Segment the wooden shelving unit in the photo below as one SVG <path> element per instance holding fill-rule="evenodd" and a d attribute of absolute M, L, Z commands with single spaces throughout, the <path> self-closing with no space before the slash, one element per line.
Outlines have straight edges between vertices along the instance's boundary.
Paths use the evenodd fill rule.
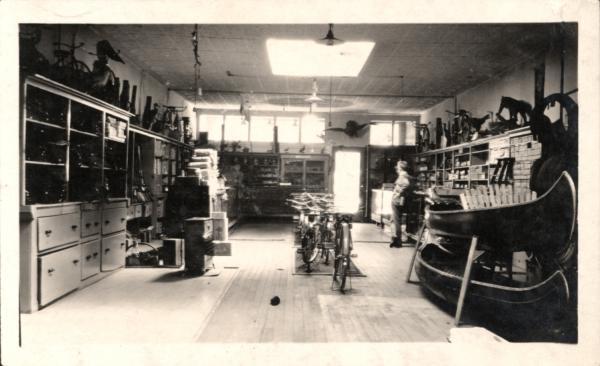
<path fill-rule="evenodd" d="M 458 189 L 469 189 L 481 185 L 488 185 L 495 169 L 498 158 L 515 158 L 518 169 L 518 180 L 523 181 L 528 181 L 529 177 L 527 169 L 531 167 L 531 162 L 541 154 L 541 147 L 539 143 L 533 140 L 529 127 L 523 127 L 503 134 L 441 149 L 414 155 L 414 170 L 417 177 L 419 189 L 423 190 L 432 186 L 441 186 Z"/>
<path fill-rule="evenodd" d="M 20 307 L 22 312 L 33 312 L 72 291 L 99 280 L 125 264 L 125 231 L 127 204 L 127 182 L 128 154 L 127 134 L 131 113 L 41 76 L 27 76 L 23 81 L 22 95 L 20 171 L 21 175 L 20 206 Z"/>

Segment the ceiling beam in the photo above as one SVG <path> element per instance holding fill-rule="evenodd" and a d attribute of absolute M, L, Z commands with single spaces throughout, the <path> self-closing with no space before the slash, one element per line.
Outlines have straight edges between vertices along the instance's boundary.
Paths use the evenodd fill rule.
<path fill-rule="evenodd" d="M 453 98 L 455 95 L 416 95 L 394 94 L 355 94 L 333 93 L 332 92 L 331 97 L 360 97 L 405 98 Z M 289 92 L 274 92 L 254 91 L 232 90 L 210 90 L 202 89 L 203 94 L 206 93 L 233 94 L 239 95 L 240 94 L 260 94 L 275 95 L 294 96 L 307 95 L 311 93 L 299 92 L 295 93 Z M 175 88 L 171 89 L 168 89 L 176 92 L 194 92 L 194 89 L 180 89 Z M 330 96 L 329 93 L 320 94 L 325 97 Z"/>

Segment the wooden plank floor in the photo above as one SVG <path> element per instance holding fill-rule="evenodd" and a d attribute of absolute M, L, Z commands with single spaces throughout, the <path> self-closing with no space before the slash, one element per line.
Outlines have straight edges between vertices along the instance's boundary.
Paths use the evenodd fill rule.
<path fill-rule="evenodd" d="M 383 243 L 366 243 L 371 229 L 379 230 L 373 225 L 357 224 L 354 230 L 361 241 L 355 244 L 356 263 L 368 277 L 352 278 L 352 291 L 345 295 L 331 289 L 331 276 L 293 276 L 292 271 L 294 250 L 291 246 L 291 227 L 278 224 L 282 235 L 269 235 L 288 238 L 285 242 L 254 242 L 239 240 L 261 231 L 255 222 L 249 231 L 242 228 L 231 236 L 234 254 L 231 258 L 219 258 L 219 262 L 227 261 L 228 266 L 239 267 L 239 272 L 197 341 L 206 342 L 378 342 L 445 341 L 453 324 L 451 314 L 439 308 L 424 296 L 418 285 L 404 283 L 413 248 L 392 249 Z M 277 306 L 270 306 L 270 299 L 274 296 L 280 297 L 281 303 Z"/>
<path fill-rule="evenodd" d="M 232 233 L 232 257 L 215 257 L 215 263 L 220 271 L 217 277 L 182 277 L 180 270 L 156 268 L 140 269 L 126 268 L 91 286 L 75 292 L 34 314 L 22 314 L 23 345 L 111 343 L 200 342 L 382 342 L 445 341 L 452 326 L 452 314 L 439 308 L 425 297 L 418 284 L 406 284 L 404 280 L 413 248 L 392 249 L 378 236 L 379 243 L 355 243 L 356 263 L 367 277 L 352 278 L 353 291 L 345 295 L 331 289 L 331 276 L 292 275 L 294 250 L 290 223 L 272 222 L 267 224 L 252 223 Z M 353 230 L 357 237 L 366 240 L 380 229 L 358 223 Z M 278 295 L 282 302 L 277 306 L 270 306 L 270 298 Z"/>

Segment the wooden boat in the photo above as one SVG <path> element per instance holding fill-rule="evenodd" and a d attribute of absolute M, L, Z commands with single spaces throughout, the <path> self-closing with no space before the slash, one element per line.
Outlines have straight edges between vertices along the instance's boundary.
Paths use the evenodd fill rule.
<path fill-rule="evenodd" d="M 427 207 L 425 211 L 425 225 L 430 234 L 444 237 L 469 239 L 474 236 L 478 237 L 478 249 L 507 252 L 528 251 L 534 251 L 538 253 L 558 253 L 569 245 L 575 229 L 576 217 L 576 192 L 574 183 L 571 176 L 564 171 L 548 191 L 536 199 L 528 202 L 504 206 L 484 208 L 469 210 L 451 210 L 437 211 Z M 455 243 L 469 243 L 465 240 L 456 240 Z"/>
<path fill-rule="evenodd" d="M 493 308 L 500 306 L 507 306 L 516 309 L 524 310 L 525 308 L 542 310 L 549 307 L 553 304 L 561 306 L 567 303 L 570 296 L 568 282 L 561 269 L 553 270 L 544 278 L 535 278 L 529 275 L 526 280 L 518 281 L 510 278 L 503 274 L 494 273 L 493 269 L 476 260 L 472 268 L 471 278 L 469 282 L 468 297 L 470 303 Z M 466 263 L 464 256 L 455 256 L 444 251 L 434 244 L 426 244 L 418 249 L 415 264 L 415 270 L 422 285 L 439 297 L 455 305 L 458 301 L 460 289 L 463 282 L 463 274 Z"/>

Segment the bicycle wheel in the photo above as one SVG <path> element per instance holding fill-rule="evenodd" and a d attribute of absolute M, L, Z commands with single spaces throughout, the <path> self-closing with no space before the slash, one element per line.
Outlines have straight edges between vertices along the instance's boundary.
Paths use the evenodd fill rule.
<path fill-rule="evenodd" d="M 308 244 L 303 253 L 303 259 L 306 264 L 313 263 L 317 257 L 320 246 L 321 234 L 319 225 L 315 225 L 312 230 L 309 239 Z"/>
<path fill-rule="evenodd" d="M 345 290 L 346 280 L 349 270 L 349 268 L 350 258 L 345 256 L 344 256 L 339 258 L 338 262 L 339 268 L 337 272 L 338 272 L 340 279 L 340 291 L 345 294 Z"/>

